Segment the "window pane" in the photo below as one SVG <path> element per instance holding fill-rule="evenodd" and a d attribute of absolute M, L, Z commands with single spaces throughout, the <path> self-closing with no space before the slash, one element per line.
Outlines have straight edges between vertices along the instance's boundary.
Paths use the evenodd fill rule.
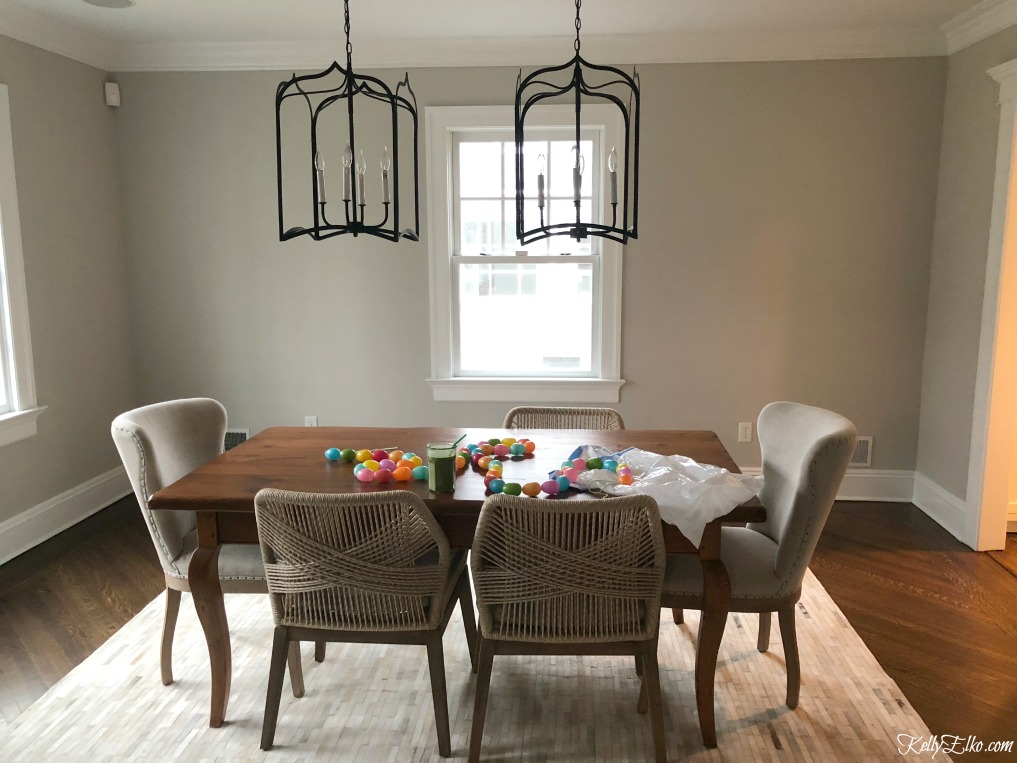
<path fill-rule="evenodd" d="M 501 254 L 503 245 L 501 214 L 502 201 L 462 200 L 460 206 L 460 247 L 459 251 L 460 255 Z"/>
<path fill-rule="evenodd" d="M 460 302 L 459 338 L 460 372 L 468 374 L 518 376 L 592 373 L 592 265 L 583 263 L 513 264 L 487 265 L 461 264 L 459 268 Z M 484 291 L 481 272 L 491 268 L 491 287 Z"/>
<path fill-rule="evenodd" d="M 537 194 L 537 179 L 541 163 L 538 159 L 542 153 L 545 157 L 544 166 L 546 172 L 546 157 L 548 153 L 548 143 L 544 141 L 525 141 L 524 146 L 524 187 L 527 195 L 536 198 Z M 504 193 L 506 197 L 514 197 L 516 192 L 515 187 L 515 142 L 506 142 L 504 152 L 504 162 L 505 172 Z"/>
<path fill-rule="evenodd" d="M 459 193 L 461 197 L 499 197 L 502 183 L 501 172 L 501 144 L 497 142 L 461 142 L 459 146 Z"/>

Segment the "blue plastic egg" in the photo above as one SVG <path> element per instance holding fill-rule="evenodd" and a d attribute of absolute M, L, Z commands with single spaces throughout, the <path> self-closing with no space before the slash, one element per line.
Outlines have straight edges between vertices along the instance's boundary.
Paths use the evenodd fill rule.
<path fill-rule="evenodd" d="M 424 465 L 420 465 L 413 468 L 412 475 L 415 479 L 420 480 L 427 480 L 429 475 L 428 466 Z"/>
<path fill-rule="evenodd" d="M 333 447 L 326 450 L 324 454 L 326 458 L 331 461 L 338 461 L 340 457 L 340 449 Z"/>
<path fill-rule="evenodd" d="M 617 461 L 610 459 L 605 459 L 602 463 L 602 468 L 609 471 L 616 472 L 618 465 Z"/>
<path fill-rule="evenodd" d="M 558 476 L 556 480 L 559 486 L 559 490 L 563 492 L 569 489 L 571 485 L 571 482 L 567 476 Z"/>
<path fill-rule="evenodd" d="M 366 468 L 363 463 L 359 463 L 354 466 L 354 474 L 357 474 L 361 469 Z"/>
<path fill-rule="evenodd" d="M 525 445 L 517 442 L 510 446 L 510 452 L 512 456 L 521 456 L 526 454 Z"/>
<path fill-rule="evenodd" d="M 488 485 L 490 492 L 495 494 L 500 493 L 503 491 L 505 484 L 504 480 L 496 478 L 490 481 Z"/>

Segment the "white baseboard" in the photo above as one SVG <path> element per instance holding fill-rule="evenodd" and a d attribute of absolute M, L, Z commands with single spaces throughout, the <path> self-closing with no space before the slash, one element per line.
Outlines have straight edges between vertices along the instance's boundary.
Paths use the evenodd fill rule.
<path fill-rule="evenodd" d="M 913 502 L 914 472 L 907 470 L 884 470 L 855 468 L 848 470 L 842 482 L 836 500 L 856 501 Z M 761 473 L 761 467 L 740 467 L 744 474 L 757 475 Z"/>
<path fill-rule="evenodd" d="M 65 529 L 131 493 L 130 483 L 123 467 L 117 467 L 0 523 L 0 565 L 48 539 Z"/>
<path fill-rule="evenodd" d="M 966 502 L 958 498 L 921 473 L 915 473 L 914 490 L 912 501 L 915 505 L 959 540 L 970 546 L 971 544 L 965 536 L 968 510 Z"/>

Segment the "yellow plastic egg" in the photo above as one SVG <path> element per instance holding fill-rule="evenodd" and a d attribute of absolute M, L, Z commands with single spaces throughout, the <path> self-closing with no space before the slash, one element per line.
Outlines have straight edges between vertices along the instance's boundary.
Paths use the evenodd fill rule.
<path fill-rule="evenodd" d="M 372 459 L 368 459 L 363 462 L 365 466 L 373 471 L 376 471 L 381 467 L 378 461 Z"/>
<path fill-rule="evenodd" d="M 363 449 L 356 452 L 356 460 L 361 463 L 371 459 L 372 457 L 372 452 L 369 450 Z"/>
<path fill-rule="evenodd" d="M 410 459 L 415 467 L 421 466 L 423 464 L 423 460 L 419 456 L 415 455 Z"/>
<path fill-rule="evenodd" d="M 517 442 L 516 438 L 511 437 L 507 437 L 503 439 L 502 438 L 501 443 L 507 446 L 510 446 Z"/>

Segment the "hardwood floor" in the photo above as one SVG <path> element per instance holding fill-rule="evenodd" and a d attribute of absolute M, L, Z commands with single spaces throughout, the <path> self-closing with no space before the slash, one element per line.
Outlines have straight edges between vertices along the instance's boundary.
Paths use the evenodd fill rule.
<path fill-rule="evenodd" d="M 934 734 L 974 735 L 984 741 L 1017 739 L 1017 537 L 1011 536 L 1006 551 L 989 554 L 972 553 L 911 504 L 857 503 L 837 503 L 815 554 L 811 567 L 889 675 L 895 680 Z M 162 573 L 133 496 L 128 497 L 0 568 L 0 716 L 11 721 L 162 590 Z M 1004 759 L 1010 756 L 981 755 L 981 759 Z M 968 752 L 963 761 L 979 760 L 979 756 Z"/>

